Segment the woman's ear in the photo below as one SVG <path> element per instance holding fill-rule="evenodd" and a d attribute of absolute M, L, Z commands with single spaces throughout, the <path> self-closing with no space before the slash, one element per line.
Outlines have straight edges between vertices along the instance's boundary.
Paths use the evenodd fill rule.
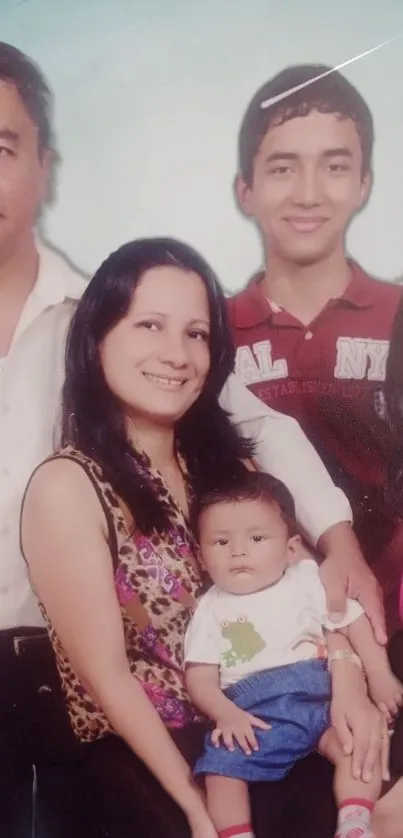
<path fill-rule="evenodd" d="M 203 561 L 202 555 L 199 543 L 196 543 L 195 554 L 196 554 L 196 558 L 201 567 L 203 567 L 205 570 L 205 565 Z"/>

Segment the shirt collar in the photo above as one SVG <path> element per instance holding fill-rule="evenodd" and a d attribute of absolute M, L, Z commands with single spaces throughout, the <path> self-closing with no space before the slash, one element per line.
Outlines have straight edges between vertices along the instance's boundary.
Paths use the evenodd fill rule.
<path fill-rule="evenodd" d="M 262 288 L 263 271 L 252 278 L 244 290 L 235 297 L 233 304 L 234 328 L 253 328 L 271 319 L 278 311 L 278 307 L 267 299 Z M 334 302 L 339 305 L 347 305 L 358 309 L 371 307 L 377 300 L 378 283 L 372 282 L 370 278 L 356 262 L 348 260 L 352 271 L 352 278 L 344 294 Z"/>
<path fill-rule="evenodd" d="M 84 292 L 87 283 L 83 275 L 73 268 L 66 258 L 55 250 L 50 248 L 41 242 L 37 241 L 38 260 L 38 272 L 32 295 L 38 298 L 46 307 L 56 305 L 67 300 L 78 301 Z"/>
<path fill-rule="evenodd" d="M 10 349 L 11 350 L 29 326 L 46 310 L 62 304 L 66 301 L 77 302 L 85 290 L 86 282 L 83 276 L 70 265 L 66 258 L 41 242 L 35 241 L 38 255 L 38 268 L 37 277 L 33 288 L 26 301 L 13 337 Z"/>

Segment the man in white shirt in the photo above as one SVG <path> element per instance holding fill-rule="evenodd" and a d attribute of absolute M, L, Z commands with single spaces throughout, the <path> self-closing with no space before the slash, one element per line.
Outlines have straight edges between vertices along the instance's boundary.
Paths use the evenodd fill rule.
<path fill-rule="evenodd" d="M 32 835 L 33 764 L 37 765 L 38 790 L 42 784 L 41 765 L 61 758 L 61 747 L 69 740 L 69 727 L 64 715 L 55 665 L 36 600 L 32 593 L 19 547 L 19 514 L 25 485 L 34 467 L 52 451 L 54 430 L 61 398 L 65 335 L 75 304 L 85 287 L 84 280 L 57 254 L 36 243 L 34 229 L 37 216 L 46 194 L 52 155 L 49 114 L 50 94 L 40 73 L 22 54 L 5 44 L 0 44 L 0 672 L 0 835 L 6 838 L 25 838 Z M 54 741 L 53 730 L 57 731 L 59 739 Z"/>
<path fill-rule="evenodd" d="M 64 746 L 70 749 L 69 730 L 64 714 L 54 660 L 19 547 L 19 515 L 24 490 L 32 470 L 53 450 L 63 382 L 64 347 L 68 324 L 86 282 L 58 254 L 37 243 L 34 230 L 38 214 L 46 196 L 52 157 L 52 144 L 50 120 L 50 92 L 39 70 L 26 56 L 7 44 L 0 43 L 0 668 L 2 675 L 0 690 L 0 835 L 10 838 L 27 838 L 32 835 L 33 764 L 36 768 L 38 812 L 54 809 L 58 819 L 57 796 L 49 780 L 51 762 L 63 761 Z M 382 636 L 382 614 L 374 581 L 362 559 L 350 525 L 350 507 L 344 495 L 334 485 L 295 421 L 269 410 L 232 376 L 222 394 L 222 403 L 233 415 L 244 433 L 256 437 L 259 464 L 286 482 L 295 498 L 299 518 L 309 536 L 327 558 L 323 577 L 334 612 L 343 609 L 347 592 L 359 598 Z M 66 828 L 65 836 L 79 836 Z M 45 838 L 55 838 L 51 827 Z"/>

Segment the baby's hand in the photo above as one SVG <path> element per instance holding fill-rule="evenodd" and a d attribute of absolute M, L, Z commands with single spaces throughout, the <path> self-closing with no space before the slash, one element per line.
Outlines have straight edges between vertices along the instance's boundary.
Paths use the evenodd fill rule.
<path fill-rule="evenodd" d="M 234 738 L 236 740 L 244 752 L 249 755 L 254 751 L 258 751 L 259 747 L 253 729 L 270 730 L 271 726 L 249 713 L 233 705 L 223 716 L 217 719 L 216 726 L 212 734 L 212 742 L 217 748 L 220 747 L 221 739 L 230 752 L 235 750 Z"/>
<path fill-rule="evenodd" d="M 403 704 L 403 686 L 388 667 L 381 670 L 379 669 L 367 673 L 370 696 L 381 712 L 383 712 L 390 722 L 398 713 Z"/>

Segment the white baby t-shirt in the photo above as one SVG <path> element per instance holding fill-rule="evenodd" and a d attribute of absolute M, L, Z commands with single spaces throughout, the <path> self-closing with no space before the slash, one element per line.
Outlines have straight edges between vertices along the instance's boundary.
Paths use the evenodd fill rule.
<path fill-rule="evenodd" d="M 214 586 L 200 599 L 188 628 L 185 639 L 185 663 L 217 664 L 220 669 L 220 684 L 223 689 L 250 675 L 275 667 L 305 660 L 326 658 L 326 647 L 324 629 L 334 630 L 349 625 L 365 612 L 356 600 L 348 600 L 346 614 L 338 625 L 328 620 L 325 591 L 320 579 L 318 566 L 313 559 L 305 559 L 288 568 L 282 578 L 274 585 L 254 593 L 242 595 L 230 594 Z"/>

